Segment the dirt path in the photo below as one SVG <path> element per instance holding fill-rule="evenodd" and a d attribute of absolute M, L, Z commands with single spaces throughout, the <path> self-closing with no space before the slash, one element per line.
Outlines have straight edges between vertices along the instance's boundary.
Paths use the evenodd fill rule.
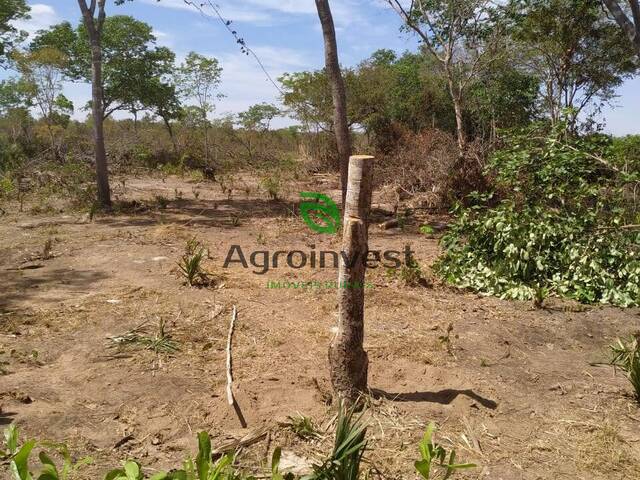
<path fill-rule="evenodd" d="M 229 199 L 215 186 L 171 178 L 166 180 L 130 179 L 115 192 L 122 199 L 151 202 L 158 194 L 170 199 L 165 210 L 156 206 L 79 223 L 79 215 L 37 217 L 10 215 L 0 218 L 0 359 L 7 374 L 0 376 L 1 424 L 16 422 L 27 436 L 68 442 L 76 452 L 93 456 L 95 461 L 82 475 L 92 479 L 122 459 L 134 457 L 150 468 L 173 468 L 194 448 L 195 432 L 208 429 L 218 443 L 244 433 L 225 400 L 224 350 L 231 306 L 238 305 L 239 315 L 234 344 L 236 395 L 250 428 L 273 427 L 271 438 L 243 451 L 239 458 L 249 469 L 259 467 L 275 444 L 309 457 L 327 451 L 330 437 L 310 444 L 277 425 L 299 411 L 323 426 L 333 414 L 325 402 L 328 388 L 326 352 L 335 318 L 336 296 L 332 289 L 269 289 L 267 281 L 333 281 L 335 270 L 276 268 L 261 276 L 237 265 L 222 269 L 230 245 L 239 244 L 243 250 L 338 250 L 337 237 L 312 233 L 300 220 L 288 202 L 268 202 L 250 180 Z M 368 272 L 366 348 L 370 357 L 371 417 L 369 461 L 388 478 L 417 478 L 412 471 L 419 439 L 428 421 L 440 423 L 439 441 L 456 447 L 461 458 L 481 465 L 460 478 L 519 479 L 640 479 L 640 412 L 625 379 L 608 368 L 590 366 L 589 362 L 604 360 L 610 341 L 640 328 L 638 311 L 596 307 L 583 309 L 555 300 L 546 310 L 532 310 L 530 304 L 479 297 L 440 286 L 409 288 L 380 268 Z M 209 247 L 208 269 L 220 276 L 217 288 L 187 288 L 176 273 L 176 263 L 192 235 Z M 409 243 L 426 272 L 438 253 L 437 239 L 424 239 L 411 224 L 403 231 L 383 232 L 372 226 L 370 243 L 374 248 L 400 250 Z M 155 335 L 160 318 L 180 350 L 171 356 L 132 348 L 117 349 L 108 337 L 123 335 L 141 324 L 149 337 Z M 53 259 L 37 259 L 47 238 L 53 239 Z M 326 187 L 310 184 L 299 187 L 327 192 Z"/>

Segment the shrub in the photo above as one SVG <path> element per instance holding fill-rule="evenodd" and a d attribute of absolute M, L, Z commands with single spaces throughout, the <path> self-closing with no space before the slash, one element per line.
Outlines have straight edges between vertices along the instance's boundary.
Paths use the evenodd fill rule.
<path fill-rule="evenodd" d="M 206 286 L 210 284 L 210 277 L 203 267 L 203 263 L 208 253 L 202 244 L 194 238 L 189 240 L 186 245 L 185 252 L 178 264 L 181 275 L 185 278 L 189 286 Z"/>
<path fill-rule="evenodd" d="M 260 183 L 261 187 L 265 190 L 271 200 L 278 200 L 281 194 L 282 184 L 280 176 L 278 173 L 271 175 L 267 176 L 261 179 Z"/>
<path fill-rule="evenodd" d="M 612 355 L 611 364 L 623 371 L 632 385 L 634 389 L 636 399 L 640 402 L 640 331 L 631 337 L 626 343 L 619 339 L 610 347 Z"/>
<path fill-rule="evenodd" d="M 636 213 L 625 199 L 625 185 L 638 180 L 636 175 L 625 174 L 609 162 L 610 138 L 599 135 L 582 138 L 570 138 L 563 126 L 546 133 L 537 126 L 507 137 L 504 148 L 494 154 L 488 165 L 488 173 L 495 178 L 496 194 L 471 195 L 473 203 L 470 207 L 456 206 L 457 219 L 442 240 L 445 251 L 433 269 L 451 284 L 478 292 L 513 299 L 537 299 L 541 292 L 569 297 L 581 302 L 631 306 L 640 304 L 640 269 L 639 250 L 640 236 L 633 225 Z"/>
<path fill-rule="evenodd" d="M 451 450 L 447 462 L 447 451 L 440 445 L 436 444 L 433 440 L 433 434 L 436 428 L 432 422 L 427 428 L 423 438 L 419 445 L 421 459 L 415 462 L 415 467 L 417 471 L 424 480 L 429 480 L 436 477 L 432 476 L 435 470 L 434 466 L 444 470 L 443 474 L 440 478 L 444 480 L 450 477 L 456 470 L 465 469 L 476 467 L 476 465 L 471 463 L 459 464 L 455 464 L 456 454 L 455 450 Z"/>

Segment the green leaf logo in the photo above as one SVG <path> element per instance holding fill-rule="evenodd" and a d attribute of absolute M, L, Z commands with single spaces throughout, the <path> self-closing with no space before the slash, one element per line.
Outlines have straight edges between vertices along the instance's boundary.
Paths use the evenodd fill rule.
<path fill-rule="evenodd" d="M 339 208 L 331 198 L 324 194 L 313 192 L 300 192 L 301 199 L 309 199 L 315 201 L 305 201 L 300 204 L 300 212 L 303 219 L 308 226 L 314 231 L 320 233 L 337 233 L 341 222 L 341 216 Z M 318 220 L 323 223 L 317 223 Z"/>

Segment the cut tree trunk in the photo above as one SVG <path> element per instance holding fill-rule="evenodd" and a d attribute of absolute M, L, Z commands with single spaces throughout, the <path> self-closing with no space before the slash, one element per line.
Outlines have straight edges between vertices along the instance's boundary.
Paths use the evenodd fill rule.
<path fill-rule="evenodd" d="M 316 5 L 323 32 L 326 70 L 331 85 L 334 109 L 333 129 L 335 135 L 340 171 L 342 198 L 342 204 L 344 207 L 346 198 L 349 161 L 349 157 L 351 153 L 351 142 L 347 114 L 347 105 L 344 81 L 341 73 L 333 18 L 328 0 L 315 0 Z"/>
<path fill-rule="evenodd" d="M 347 194 L 344 211 L 343 232 L 343 244 L 338 276 L 339 306 L 337 330 L 329 349 L 330 376 L 337 399 L 350 404 L 355 403 L 362 392 L 367 390 L 368 357 L 363 347 L 364 333 L 364 291 L 366 264 L 368 249 L 368 217 L 371 204 L 373 157 L 365 156 L 354 156 L 350 158 Z"/>

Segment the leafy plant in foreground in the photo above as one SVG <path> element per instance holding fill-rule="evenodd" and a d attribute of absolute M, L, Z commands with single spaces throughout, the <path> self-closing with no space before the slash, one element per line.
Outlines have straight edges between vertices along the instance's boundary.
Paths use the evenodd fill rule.
<path fill-rule="evenodd" d="M 212 460 L 211 444 L 208 432 L 200 432 L 198 435 L 198 453 L 195 459 L 188 458 L 184 463 L 183 469 L 166 472 L 159 472 L 149 477 L 149 480 L 231 480 L 240 479 L 234 473 L 231 467 L 233 460 L 233 456 L 229 455 L 225 455 L 216 461 Z M 143 473 L 141 465 L 134 461 L 126 461 L 122 468 L 112 470 L 106 475 L 104 480 L 143 480 L 146 478 Z"/>
<path fill-rule="evenodd" d="M 617 339 L 616 343 L 610 345 L 611 355 L 612 353 L 611 364 L 623 371 L 634 388 L 636 398 L 640 403 L 640 331 L 631 337 L 627 342 L 623 342 L 621 339 Z"/>
<path fill-rule="evenodd" d="M 9 458 L 9 470 L 13 480 L 70 480 L 75 472 L 83 466 L 92 462 L 91 458 L 86 457 L 74 463 L 66 444 L 47 442 L 38 442 L 34 440 L 29 440 L 19 447 L 19 436 L 17 427 L 12 424 L 4 431 L 5 443 L 4 450 L 0 451 L 0 457 Z M 29 459 L 35 447 L 43 447 L 53 450 L 62 457 L 62 464 L 60 470 L 52 458 L 45 450 L 41 450 L 38 455 L 41 465 L 40 471 L 35 477 L 29 468 Z"/>
<path fill-rule="evenodd" d="M 433 434 L 436 429 L 435 424 L 430 423 L 426 430 L 423 438 L 419 445 L 421 459 L 415 462 L 415 468 L 423 479 L 428 480 L 435 479 L 434 472 L 434 466 L 444 470 L 443 474 L 440 478 L 443 480 L 449 479 L 456 470 L 471 468 L 477 466 L 471 463 L 455 464 L 456 454 L 455 450 L 451 450 L 447 461 L 447 451 L 440 445 L 433 442 Z"/>
<path fill-rule="evenodd" d="M 355 418 L 355 408 L 347 409 L 341 406 L 339 412 L 336 427 L 336 434 L 333 451 L 327 459 L 320 465 L 315 466 L 312 474 L 305 477 L 301 480 L 358 480 L 361 462 L 367 443 L 365 438 L 367 425 L 363 420 L 364 412 Z"/>

